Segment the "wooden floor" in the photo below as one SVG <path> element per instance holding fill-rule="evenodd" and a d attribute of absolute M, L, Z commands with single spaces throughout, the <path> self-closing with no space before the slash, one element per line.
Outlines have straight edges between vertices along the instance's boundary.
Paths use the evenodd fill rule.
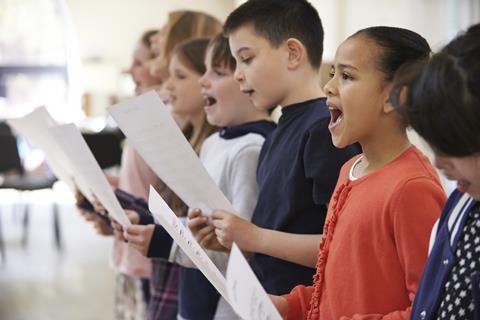
<path fill-rule="evenodd" d="M 61 191 L 56 195 L 56 199 L 63 199 L 60 209 L 60 220 L 63 250 L 57 251 L 54 244 L 52 212 L 51 208 L 52 192 L 40 192 L 27 196 L 34 204 L 30 213 L 28 244 L 24 248 L 21 243 L 22 233 L 22 209 L 14 204 L 18 199 L 18 195 L 14 191 L 0 190 L 0 216 L 6 251 L 6 261 L 0 263 L 0 320 L 52 320 L 56 319 L 69 320 L 84 320 L 113 319 L 113 274 L 108 265 L 108 261 L 111 248 L 111 239 L 98 236 L 88 224 L 75 212 L 70 195 Z"/>

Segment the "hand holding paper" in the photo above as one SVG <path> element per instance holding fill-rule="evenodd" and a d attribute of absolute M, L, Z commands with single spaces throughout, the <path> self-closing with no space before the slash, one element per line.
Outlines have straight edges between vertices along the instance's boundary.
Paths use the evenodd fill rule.
<path fill-rule="evenodd" d="M 149 208 L 154 216 L 174 240 L 182 249 L 189 258 L 194 262 L 197 267 L 205 276 L 225 299 L 228 303 L 228 300 L 224 277 L 208 256 L 196 241 L 190 231 L 185 227 L 174 213 L 156 191 L 153 187 L 150 187 L 149 202 Z"/>
<path fill-rule="evenodd" d="M 65 151 L 66 156 L 76 180 L 81 177 L 85 182 L 92 194 L 96 196 L 101 203 L 108 211 L 111 216 L 124 226 L 130 225 L 130 222 L 120 205 L 111 187 L 104 174 L 87 145 L 76 126 L 72 124 L 59 126 L 48 128 L 60 148 Z"/>
<path fill-rule="evenodd" d="M 147 93 L 116 105 L 109 108 L 109 112 L 133 146 L 152 169 L 190 208 L 199 208 L 203 213 L 208 215 L 213 209 L 221 209 L 231 212 L 235 211 L 230 203 L 217 186 L 204 167 L 188 141 L 155 91 L 151 91 Z"/>
<path fill-rule="evenodd" d="M 154 187 L 150 187 L 149 206 L 151 212 L 170 235 L 178 244 L 218 291 L 240 316 L 247 320 L 254 320 L 281 319 L 280 315 L 256 278 L 253 272 L 237 246 L 233 245 L 228 266 L 226 280 L 197 242 L 187 228 L 185 228 L 178 218 L 153 188 Z"/>

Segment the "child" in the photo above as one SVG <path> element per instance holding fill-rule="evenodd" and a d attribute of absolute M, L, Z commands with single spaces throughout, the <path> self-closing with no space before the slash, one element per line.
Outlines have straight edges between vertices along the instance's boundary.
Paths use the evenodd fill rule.
<path fill-rule="evenodd" d="M 280 298 L 274 298 L 281 313 L 291 319 L 407 319 L 426 257 L 429 232 L 446 199 L 435 171 L 426 157 L 408 141 L 404 124 L 389 102 L 389 95 L 394 74 L 403 65 L 428 59 L 430 49 L 424 38 L 409 30 L 390 27 L 371 27 L 359 31 L 343 42 L 337 50 L 331 79 L 326 85 L 327 101 L 331 114 L 330 130 L 334 144 L 340 148 L 358 141 L 364 152 L 346 163 L 342 169 L 330 204 L 317 262 L 314 287 L 297 286 L 290 294 Z"/>
<path fill-rule="evenodd" d="M 115 319 L 144 319 L 149 299 L 149 279 L 151 272 L 151 265 L 150 261 L 114 237 L 111 263 L 116 273 L 115 278 Z M 122 153 L 121 167 L 118 178 L 114 177 L 108 177 L 113 186 L 131 193 L 137 197 L 145 197 L 148 193 L 149 184 L 157 184 L 158 178 L 138 154 L 130 145 L 126 144 Z M 151 38 L 157 31 L 152 30 L 144 33 L 134 50 L 131 65 L 129 71 L 135 84 L 135 94 L 138 95 L 159 84 L 160 80 L 152 76 L 146 64 L 153 56 L 151 50 Z M 88 219 L 93 222 L 95 228 L 104 235 L 111 235 L 111 229 L 107 228 L 104 221 L 89 214 Z M 88 205 L 84 198 L 80 196 L 79 203 Z"/>
<path fill-rule="evenodd" d="M 236 64 L 235 78 L 243 91 L 258 109 L 265 110 L 277 105 L 282 106 L 282 114 L 277 127 L 266 140 L 261 150 L 257 172 L 257 181 L 259 188 L 259 198 L 252 217 L 252 223 L 233 214 L 217 210 L 213 215 L 217 240 L 228 249 L 233 239 L 242 250 L 253 252 L 251 264 L 259 279 L 268 292 L 279 294 L 287 293 L 298 283 L 311 284 L 314 271 L 315 259 L 328 203 L 342 164 L 357 153 L 357 148 L 347 146 L 343 149 L 337 149 L 332 144 L 328 128 L 330 116 L 319 83 L 319 70 L 323 48 L 323 29 L 317 12 L 307 1 L 271 0 L 249 0 L 231 13 L 224 26 Z M 203 222 L 196 212 L 192 212 L 190 227 L 201 243 L 210 248 L 203 236 L 212 238 L 213 233 L 205 235 L 212 227 L 198 228 Z"/>
<path fill-rule="evenodd" d="M 480 93 L 480 25 L 477 24 L 451 42 L 442 50 L 433 56 L 424 69 L 417 68 L 412 80 L 407 81 L 407 92 L 402 94 L 406 100 L 404 112 L 409 123 L 432 147 L 435 154 L 435 162 L 437 167 L 442 170 L 449 179 L 457 180 L 457 190 L 452 193 L 432 234 L 430 254 L 414 302 L 411 319 L 479 319 L 480 315 L 480 238 Z M 398 89 L 403 87 L 401 80 Z"/>
<path fill-rule="evenodd" d="M 235 60 L 231 57 L 228 40 L 220 34 L 212 40 L 207 51 L 206 60 L 206 72 L 199 81 L 206 103 L 205 110 L 208 122 L 213 125 L 224 128 L 219 132 L 214 134 L 205 140 L 200 153 L 200 159 L 214 180 L 232 204 L 238 214 L 244 219 L 250 220 L 257 201 L 258 193 L 255 174 L 261 147 L 267 135 L 275 128 L 275 124 L 271 121 L 267 111 L 256 109 L 249 100 L 240 90 L 233 77 L 233 72 L 235 68 Z M 238 318 L 225 300 L 221 298 L 218 304 L 214 319 L 234 319 Z M 228 261 L 228 254 L 209 251 L 209 255 L 222 272 L 225 272 Z M 174 250 L 172 255 L 177 262 L 188 267 L 195 267 L 181 250 Z"/>
<path fill-rule="evenodd" d="M 204 109 L 204 101 L 198 81 L 205 71 L 204 58 L 207 45 L 210 40 L 202 38 L 187 41 L 177 46 L 173 53 L 169 66 L 170 77 L 165 85 L 170 95 L 171 111 L 187 119 L 191 125 L 190 142 L 194 150 L 198 153 L 204 140 L 217 130 L 206 121 Z M 202 274 L 201 272 L 195 269 L 179 267 L 179 304 L 178 319 L 212 319 L 216 310 L 219 296 L 215 289 Z M 126 231 L 129 244 L 137 248 L 141 253 L 150 257 L 161 257 L 168 258 L 172 245 L 172 240 L 161 226 L 154 225 L 151 218 L 148 225 L 135 225 L 128 227 Z M 150 243 L 157 244 L 149 248 Z"/>
<path fill-rule="evenodd" d="M 216 35 L 221 29 L 221 23 L 215 18 L 207 14 L 197 11 L 182 10 L 169 13 L 167 25 L 159 31 L 154 40 L 154 47 L 157 57 L 151 62 L 151 72 L 157 77 L 166 81 L 168 77 L 168 66 L 174 47 L 182 42 L 195 37 L 208 37 Z M 148 306 L 147 313 L 147 320 L 151 320 L 176 319 L 178 312 L 177 304 L 178 298 L 178 265 L 170 263 L 164 259 L 156 259 L 151 259 L 152 265 L 151 286 L 151 300 Z M 162 182 L 160 182 L 157 189 L 161 195 L 167 202 L 177 215 L 181 216 L 186 216 L 187 206 Z M 189 114 L 179 114 L 171 113 L 179 126 L 188 135 L 191 128 L 187 125 L 188 123 Z M 161 97 L 165 96 L 168 101 L 168 91 L 163 84 L 161 90 L 156 90 Z M 202 144 L 201 139 L 196 144 Z M 203 128 L 208 131 L 209 127 Z M 166 107 L 171 107 L 168 103 Z"/>

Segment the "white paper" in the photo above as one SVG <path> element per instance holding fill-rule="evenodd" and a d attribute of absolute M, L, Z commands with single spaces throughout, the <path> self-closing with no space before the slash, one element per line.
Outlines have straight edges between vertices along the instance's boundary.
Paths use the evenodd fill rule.
<path fill-rule="evenodd" d="M 216 209 L 221 209 L 231 212 L 235 212 L 231 204 L 212 179 L 200 161 L 198 157 L 155 91 L 151 91 L 147 93 L 116 105 L 109 108 L 109 112 L 133 146 L 152 169 L 190 208 L 199 208 L 206 216 Z"/>
<path fill-rule="evenodd" d="M 251 268 L 236 244 L 234 242 L 230 255 L 226 276 L 226 282 L 227 290 L 231 305 L 237 314 L 246 320 L 267 320 L 282 319 L 273 303 L 255 276 Z"/>
<path fill-rule="evenodd" d="M 86 143 L 77 127 L 73 124 L 51 127 L 49 129 L 54 139 L 60 147 L 65 153 L 67 160 L 74 175 L 75 180 L 80 179 L 84 180 L 89 189 L 98 199 L 112 217 L 119 222 L 122 226 L 126 226 L 130 224 L 129 220 L 117 199 L 105 175 L 95 159 L 91 151 Z"/>
<path fill-rule="evenodd" d="M 229 301 L 227 294 L 225 282 L 225 278 L 208 256 L 195 239 L 191 233 L 182 223 L 170 208 L 152 186 L 150 186 L 149 201 L 149 209 L 157 220 L 169 234 L 173 239 L 182 249 L 185 253 L 212 284 L 227 302 Z"/>
<path fill-rule="evenodd" d="M 39 148 L 44 152 L 46 160 L 55 176 L 66 183 L 74 193 L 76 185 L 89 201 L 93 200 L 92 195 L 88 193 L 88 189 L 85 182 L 81 178 L 74 181 L 72 172 L 68 165 L 67 157 L 62 150 L 56 143 L 48 129 L 49 127 L 57 125 L 44 106 L 40 107 L 24 117 L 16 119 L 11 119 L 7 121 L 10 126 L 33 145 Z"/>

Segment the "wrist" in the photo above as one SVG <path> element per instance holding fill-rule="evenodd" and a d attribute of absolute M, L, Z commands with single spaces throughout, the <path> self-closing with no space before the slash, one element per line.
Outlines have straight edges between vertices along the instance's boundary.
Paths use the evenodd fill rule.
<path fill-rule="evenodd" d="M 250 237 L 249 235 L 248 247 L 244 249 L 245 251 L 254 252 L 261 252 L 262 248 L 263 240 L 263 234 L 264 229 L 255 225 L 256 224 L 251 224 L 252 227 Z"/>

